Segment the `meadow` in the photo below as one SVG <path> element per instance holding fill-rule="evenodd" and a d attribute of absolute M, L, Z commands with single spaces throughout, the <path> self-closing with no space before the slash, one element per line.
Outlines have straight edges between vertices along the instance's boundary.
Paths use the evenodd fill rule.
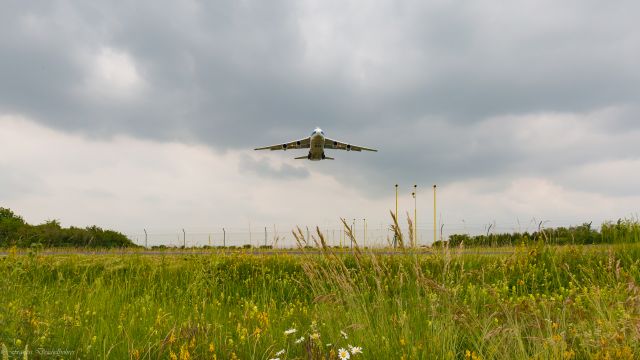
<path fill-rule="evenodd" d="M 406 248 L 384 253 L 359 249 L 337 251 L 322 245 L 322 236 L 317 234 L 318 250 L 297 254 L 252 255 L 241 251 L 229 253 L 213 250 L 204 255 L 142 255 L 135 252 L 94 255 L 42 255 L 37 252 L 17 253 L 15 249 L 0 259 L 0 336 L 3 358 L 172 359 L 341 359 L 456 359 L 640 359 L 640 244 L 573 246 L 523 245 L 489 250 L 442 248 L 429 255 Z"/>

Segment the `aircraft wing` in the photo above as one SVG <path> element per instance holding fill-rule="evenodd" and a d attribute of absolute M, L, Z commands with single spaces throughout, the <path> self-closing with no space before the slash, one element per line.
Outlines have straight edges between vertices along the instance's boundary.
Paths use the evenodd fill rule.
<path fill-rule="evenodd" d="M 331 139 L 325 137 L 324 149 L 332 149 L 352 151 L 370 151 L 377 152 L 377 150 L 375 149 L 360 146 L 349 144 Z"/>
<path fill-rule="evenodd" d="M 285 143 L 278 144 L 270 146 L 262 147 L 253 150 L 280 150 L 295 149 L 310 148 L 310 138 L 308 137 L 303 139 L 302 139 Z"/>

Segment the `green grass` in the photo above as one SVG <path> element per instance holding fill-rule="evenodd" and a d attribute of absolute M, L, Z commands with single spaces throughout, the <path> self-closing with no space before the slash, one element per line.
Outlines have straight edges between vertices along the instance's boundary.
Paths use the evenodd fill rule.
<path fill-rule="evenodd" d="M 352 355 L 351 359 L 494 359 L 539 359 L 640 358 L 640 244 L 577 247 L 516 247 L 508 254 L 443 249 L 429 256 L 407 250 L 394 256 L 368 252 L 335 253 L 327 249 L 323 254 L 299 256 L 284 253 L 270 256 L 256 256 L 240 252 L 228 255 L 213 250 L 210 255 L 146 256 L 133 253 L 99 255 L 11 255 L 0 258 L 0 342 L 5 345 L 8 358 L 22 358 L 20 351 L 28 349 L 30 358 L 52 358 L 41 351 L 68 350 L 64 358 L 174 358 L 269 359 L 284 349 L 281 359 L 336 358 L 338 349 L 361 345 L 364 353 Z M 293 328 L 296 332 L 287 336 L 285 330 Z"/>

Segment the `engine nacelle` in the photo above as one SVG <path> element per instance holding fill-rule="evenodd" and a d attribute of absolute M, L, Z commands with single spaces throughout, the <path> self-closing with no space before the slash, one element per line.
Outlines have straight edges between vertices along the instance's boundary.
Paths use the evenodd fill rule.
<path fill-rule="evenodd" d="M 322 159 L 324 160 L 326 157 L 325 153 L 322 153 Z"/>
<path fill-rule="evenodd" d="M 283 150 L 287 150 L 287 144 L 282 144 L 282 148 Z"/>
<path fill-rule="evenodd" d="M 296 143 L 298 147 L 302 144 L 300 143 L 302 142 L 298 141 Z"/>
<path fill-rule="evenodd" d="M 337 140 L 336 142 L 335 140 L 333 143 L 334 148 L 337 148 L 338 144 Z"/>
<path fill-rule="evenodd" d="M 351 145 L 349 144 L 346 145 L 346 150 L 349 151 L 351 151 Z"/>

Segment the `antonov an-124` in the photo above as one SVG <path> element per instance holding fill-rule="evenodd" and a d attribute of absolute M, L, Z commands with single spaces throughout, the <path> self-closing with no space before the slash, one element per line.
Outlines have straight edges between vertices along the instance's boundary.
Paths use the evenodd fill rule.
<path fill-rule="evenodd" d="M 370 151 L 377 152 L 376 149 L 369 148 L 350 144 L 334 140 L 326 137 L 322 129 L 316 127 L 309 137 L 298 140 L 280 144 L 257 148 L 254 150 L 283 150 L 285 151 L 291 149 L 309 149 L 308 155 L 294 158 L 297 159 L 307 159 L 312 161 L 329 160 L 334 160 L 334 158 L 325 155 L 325 149 L 330 149 L 352 151 Z"/>

